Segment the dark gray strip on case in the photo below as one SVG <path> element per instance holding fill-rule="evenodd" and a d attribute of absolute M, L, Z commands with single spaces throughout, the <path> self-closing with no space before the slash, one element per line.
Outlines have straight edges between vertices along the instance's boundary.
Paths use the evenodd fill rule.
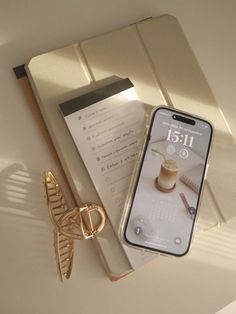
<path fill-rule="evenodd" d="M 13 70 L 17 79 L 19 79 L 23 77 L 26 77 L 27 75 L 25 69 L 24 64 L 13 68 Z"/>

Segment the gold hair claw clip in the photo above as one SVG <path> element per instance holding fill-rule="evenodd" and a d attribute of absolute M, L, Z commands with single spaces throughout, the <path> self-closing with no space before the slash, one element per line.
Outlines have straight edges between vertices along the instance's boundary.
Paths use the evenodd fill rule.
<path fill-rule="evenodd" d="M 69 209 L 60 187 L 52 171 L 44 171 L 43 177 L 47 200 L 49 215 L 54 226 L 54 243 L 56 259 L 61 281 L 65 278 L 70 278 L 72 267 L 74 252 L 74 240 L 85 240 L 93 237 L 100 232 L 101 232 L 105 225 L 105 212 L 102 206 L 94 203 L 86 203 L 79 207 L 73 209 Z"/>

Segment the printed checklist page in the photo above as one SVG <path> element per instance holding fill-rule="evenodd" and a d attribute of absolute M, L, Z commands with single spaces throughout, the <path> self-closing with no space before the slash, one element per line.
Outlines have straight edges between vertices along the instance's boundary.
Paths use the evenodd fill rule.
<path fill-rule="evenodd" d="M 144 138 L 146 117 L 144 105 L 136 97 L 133 85 L 129 85 L 116 88 L 108 89 L 108 94 L 100 89 L 97 94 L 93 92 L 68 102 L 60 105 L 64 118 L 75 143 L 104 206 L 115 231 L 118 231 L 121 217 L 134 166 Z"/>

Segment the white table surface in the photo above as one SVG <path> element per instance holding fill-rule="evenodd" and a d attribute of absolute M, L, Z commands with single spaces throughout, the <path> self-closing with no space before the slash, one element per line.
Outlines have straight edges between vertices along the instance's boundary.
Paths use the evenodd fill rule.
<path fill-rule="evenodd" d="M 175 15 L 179 20 L 233 133 L 236 140 L 236 104 L 235 82 L 236 60 L 236 21 L 235 17 L 236 5 L 235 0 L 178 0 L 146 0 L 80 1 L 33 0 L 9 1 L 0 0 L 0 137 L 1 141 L 0 162 L 0 245 L 1 249 L 0 268 L 0 303 L 1 313 L 8 314 L 71 313 L 136 313 L 181 313 L 202 314 L 215 313 L 236 299 L 236 220 L 232 221 L 222 228 L 208 232 L 195 239 L 193 248 L 187 257 L 179 259 L 159 257 L 134 273 L 116 283 L 110 283 L 106 276 L 102 265 L 91 243 L 79 243 L 79 259 L 76 253 L 72 278 L 64 284 L 60 283 L 56 272 L 50 224 L 40 181 L 42 171 L 47 168 L 56 168 L 16 81 L 11 68 L 24 62 L 35 55 L 67 45 L 128 24 L 150 16 L 155 16 L 166 13 Z M 236 313 L 234 306 L 230 313 Z M 20 176 L 12 176 L 17 171 Z"/>

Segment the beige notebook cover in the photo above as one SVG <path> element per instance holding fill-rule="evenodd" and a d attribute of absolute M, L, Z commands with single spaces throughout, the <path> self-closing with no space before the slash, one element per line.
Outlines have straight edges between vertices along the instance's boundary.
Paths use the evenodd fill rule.
<path fill-rule="evenodd" d="M 124 78 L 128 77 L 133 83 L 140 100 L 153 106 L 160 105 L 168 105 L 202 116 L 211 121 L 215 127 L 215 136 L 206 186 L 200 211 L 199 225 L 201 230 L 206 230 L 232 218 L 235 214 L 234 182 L 236 173 L 236 169 L 233 165 L 236 158 L 236 147 L 224 118 L 218 107 L 201 70 L 185 37 L 178 22 L 174 17 L 166 15 L 160 17 L 149 19 L 73 45 L 37 56 L 31 59 L 26 67 L 27 73 L 51 137 L 77 202 L 83 201 L 100 200 L 67 129 L 58 108 L 58 104 L 114 81 L 119 77 Z M 118 277 L 144 264 L 151 258 L 150 254 L 144 254 L 134 249 L 127 255 L 120 243 L 117 234 L 108 221 L 106 228 L 102 234 L 97 237 L 97 244 L 108 269 L 110 273 Z M 224 159 L 228 169 L 220 167 Z"/>

